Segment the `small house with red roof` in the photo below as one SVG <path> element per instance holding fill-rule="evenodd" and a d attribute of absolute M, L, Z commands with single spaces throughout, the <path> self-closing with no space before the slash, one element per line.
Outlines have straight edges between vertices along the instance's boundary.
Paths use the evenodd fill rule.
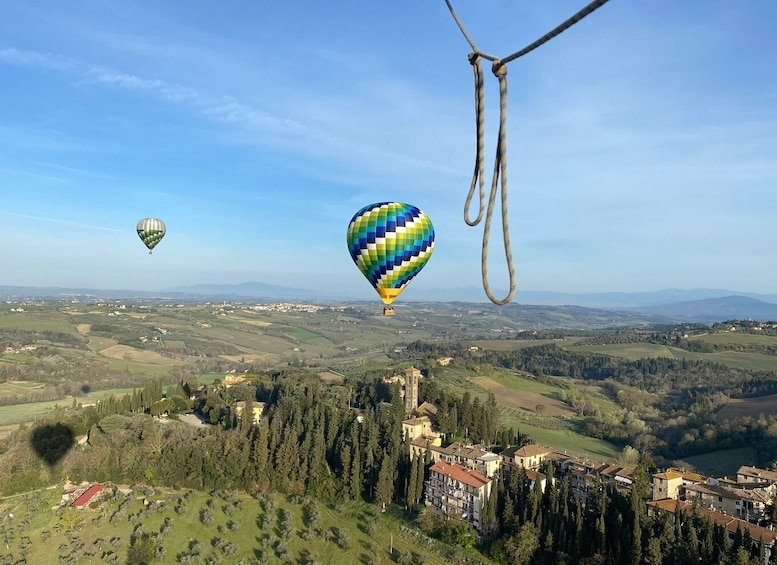
<path fill-rule="evenodd" d="M 91 486 L 73 501 L 72 506 L 77 508 L 81 508 L 86 505 L 102 491 L 103 485 L 99 484 L 95 484 Z"/>

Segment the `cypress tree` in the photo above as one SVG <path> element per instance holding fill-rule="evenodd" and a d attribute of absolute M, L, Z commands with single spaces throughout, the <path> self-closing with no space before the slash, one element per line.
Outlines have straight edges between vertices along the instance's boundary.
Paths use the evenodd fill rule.
<path fill-rule="evenodd" d="M 414 497 L 417 501 L 418 504 L 423 504 L 426 474 L 426 469 L 423 461 L 418 455 L 416 458 L 417 471 L 416 469 L 417 481 L 415 487 Z"/>
<path fill-rule="evenodd" d="M 497 509 L 498 495 L 499 489 L 493 484 L 489 495 L 485 501 L 481 514 L 481 530 L 484 536 L 488 538 L 495 536 L 497 532 Z"/>
<path fill-rule="evenodd" d="M 418 464 L 421 458 L 417 454 L 412 460 L 410 473 L 407 490 L 405 494 L 406 504 L 409 506 L 413 506 L 418 503 L 417 490 L 419 475 Z"/>
<path fill-rule="evenodd" d="M 351 491 L 351 496 L 358 501 L 363 495 L 363 481 L 361 457 L 361 452 L 359 444 L 357 440 L 355 443 L 352 443 L 352 452 L 350 474 L 350 478 L 349 482 Z"/>
<path fill-rule="evenodd" d="M 395 463 L 391 454 L 385 454 L 381 462 L 376 489 L 375 498 L 376 504 L 380 505 L 387 504 L 392 501 L 394 493 L 394 475 Z"/>

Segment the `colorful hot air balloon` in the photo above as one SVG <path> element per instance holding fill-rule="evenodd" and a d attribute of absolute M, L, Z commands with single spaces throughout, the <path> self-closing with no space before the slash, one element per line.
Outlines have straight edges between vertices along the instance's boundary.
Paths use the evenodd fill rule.
<path fill-rule="evenodd" d="M 351 220 L 347 232 L 347 243 L 351 257 L 361 272 L 370 282 L 376 290 L 385 304 L 389 306 L 426 264 L 433 252 L 435 235 L 433 226 L 428 216 L 415 206 L 397 202 L 382 202 L 365 206 L 356 213 Z M 393 313 L 388 307 L 386 313 Z"/>
<path fill-rule="evenodd" d="M 163 221 L 155 218 L 146 218 L 139 221 L 136 227 L 138 235 L 148 249 L 150 255 L 154 248 L 162 239 L 166 232 L 166 227 Z"/>

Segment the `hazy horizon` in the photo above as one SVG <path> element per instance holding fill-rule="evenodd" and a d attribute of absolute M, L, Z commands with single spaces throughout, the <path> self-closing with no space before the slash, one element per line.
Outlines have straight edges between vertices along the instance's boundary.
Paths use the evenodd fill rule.
<path fill-rule="evenodd" d="M 7 243 L 0 285 L 154 290 L 196 283 L 219 284 L 254 280 L 280 286 L 376 296 L 352 262 L 345 245 L 347 223 L 360 206 L 393 199 L 417 205 L 429 215 L 437 233 L 434 255 L 403 296 L 443 288 L 480 287 L 482 228 L 464 224 L 463 209 L 475 155 L 474 90 L 468 47 L 443 2 L 296 2 L 214 6 L 198 0 L 184 4 L 79 0 L 65 4 L 1 0 L 6 15 L 0 25 L 0 186 L 4 187 L 0 232 Z M 777 233 L 767 228 L 777 207 L 777 74 L 773 72 L 777 36 L 770 31 L 777 4 L 660 0 L 648 3 L 611 2 L 531 54 L 509 64 L 508 137 L 511 241 L 519 293 L 534 289 L 568 293 L 641 292 L 667 288 L 732 288 L 753 293 L 775 292 Z M 481 3 L 453 2 L 470 34 L 484 51 L 504 56 L 530 43 L 584 6 L 579 0 L 510 3 L 487 0 Z M 490 182 L 498 113 L 497 82 L 486 64 L 486 177 Z M 489 282 L 499 297 L 507 288 L 497 203 L 490 248 Z M 164 219 L 169 232 L 150 257 L 134 231 L 137 220 L 149 216 Z"/>

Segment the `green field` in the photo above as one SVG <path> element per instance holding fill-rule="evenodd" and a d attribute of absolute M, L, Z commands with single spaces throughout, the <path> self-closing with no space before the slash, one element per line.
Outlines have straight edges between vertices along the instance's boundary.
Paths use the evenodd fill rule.
<path fill-rule="evenodd" d="M 98 353 L 103 350 L 107 348 L 112 346 L 117 345 L 118 342 L 114 339 L 105 337 L 95 336 L 90 336 L 88 342 L 88 348 L 93 351 Z"/>
<path fill-rule="evenodd" d="M 571 414 L 571 409 L 560 417 L 535 413 L 519 407 L 521 400 L 520 394 L 539 396 L 540 400 L 530 400 L 529 405 L 532 409 L 538 401 L 547 405 L 546 413 L 550 413 L 551 405 L 550 400 L 557 400 L 564 390 L 562 383 L 574 381 L 559 378 L 559 386 L 523 377 L 514 372 L 490 367 L 481 367 L 474 382 L 468 379 L 466 371 L 446 368 L 439 382 L 447 389 L 457 394 L 467 391 L 485 401 L 489 393 L 481 386 L 476 385 L 477 377 L 486 377 L 504 386 L 517 394 L 519 399 L 503 393 L 495 396 L 500 409 L 500 423 L 508 428 L 512 427 L 516 430 L 529 435 L 539 444 L 572 454 L 586 457 L 605 462 L 617 459 L 620 455 L 620 449 L 609 442 L 583 435 L 578 431 L 581 419 Z M 600 402 L 611 410 L 618 410 L 618 407 L 608 400 L 599 392 L 597 396 L 593 391 L 587 391 L 595 402 Z"/>
<path fill-rule="evenodd" d="M 302 499 L 291 501 L 284 497 L 271 495 L 259 501 L 241 493 L 212 493 L 163 490 L 136 491 L 128 495 L 117 493 L 116 499 L 104 501 L 94 508 L 81 510 L 67 508 L 52 512 L 51 507 L 59 502 L 61 492 L 58 488 L 0 500 L 0 512 L 4 517 L 13 512 L 14 529 L 5 528 L 9 548 L 5 552 L 18 560 L 27 537 L 26 563 L 51 563 L 69 556 L 79 563 L 111 561 L 110 554 L 115 554 L 117 563 L 125 563 L 132 533 L 160 534 L 167 519 L 170 526 L 158 538 L 165 555 L 154 563 L 178 563 L 188 554 L 198 554 L 197 562 L 234 563 L 335 563 L 387 564 L 396 562 L 400 555 L 423 557 L 426 564 L 443 565 L 469 557 L 469 563 L 489 563 L 485 558 L 431 540 L 402 524 L 393 511 L 382 514 L 373 506 L 362 503 L 345 504 L 334 508 L 315 501 L 309 503 L 319 511 L 317 524 L 310 524 Z M 290 517 L 288 531 L 281 527 L 284 514 Z"/>
<path fill-rule="evenodd" d="M 34 420 L 51 415 L 57 407 L 64 409 L 72 407 L 72 398 L 59 399 L 60 400 L 19 404 L 8 406 L 0 406 L 0 426 L 20 423 Z"/>
<path fill-rule="evenodd" d="M 0 426 L 15 424 L 34 420 L 51 416 L 57 408 L 68 409 L 72 407 L 73 397 L 69 396 L 62 399 L 50 401 L 24 403 L 7 406 L 0 406 Z M 76 397 L 76 403 L 85 404 L 93 403 L 110 396 L 121 396 L 132 393 L 136 389 L 128 388 L 115 388 L 111 389 L 93 391 Z"/>
<path fill-rule="evenodd" d="M 169 365 L 163 365 L 118 359 L 105 359 L 109 368 L 113 371 L 127 371 L 134 374 L 138 374 L 147 375 L 151 377 L 161 376 L 170 373 L 173 366 Z"/>
<path fill-rule="evenodd" d="M 606 441 L 584 435 L 569 428 L 553 429 L 541 427 L 516 418 L 505 418 L 505 423 L 508 427 L 513 426 L 516 430 L 528 435 L 537 443 L 571 455 L 590 458 L 595 461 L 608 462 L 617 460 L 621 454 L 621 450 L 616 446 Z"/>
<path fill-rule="evenodd" d="M 23 395 L 30 392 L 32 390 L 45 388 L 45 384 L 27 381 L 9 381 L 4 383 L 0 383 L 0 397 L 5 396 Z"/>
<path fill-rule="evenodd" d="M 564 348 L 572 352 L 579 352 L 600 353 L 631 360 L 636 360 L 642 358 L 665 357 L 680 359 L 698 360 L 718 363 L 732 367 L 754 370 L 769 371 L 777 371 L 777 356 L 773 356 L 750 352 L 724 351 L 713 353 L 707 353 L 691 352 L 683 349 L 656 344 L 641 343 L 633 344 L 610 344 L 604 345 L 570 346 Z"/>
<path fill-rule="evenodd" d="M 47 311 L 45 312 L 24 312 L 18 313 L 4 312 L 0 313 L 0 327 L 17 329 L 31 331 L 43 331 L 47 330 L 69 334 L 78 335 L 70 317 L 59 312 L 53 311 Z"/>
<path fill-rule="evenodd" d="M 225 373 L 207 373 L 199 376 L 199 380 L 202 382 L 212 382 L 216 380 L 221 380 L 223 381 L 225 377 Z"/>
<path fill-rule="evenodd" d="M 751 333 L 733 332 L 719 332 L 717 333 L 707 333 L 689 337 L 687 341 L 702 341 L 714 344 L 754 345 L 761 346 L 777 346 L 777 336 L 755 334 Z"/>

